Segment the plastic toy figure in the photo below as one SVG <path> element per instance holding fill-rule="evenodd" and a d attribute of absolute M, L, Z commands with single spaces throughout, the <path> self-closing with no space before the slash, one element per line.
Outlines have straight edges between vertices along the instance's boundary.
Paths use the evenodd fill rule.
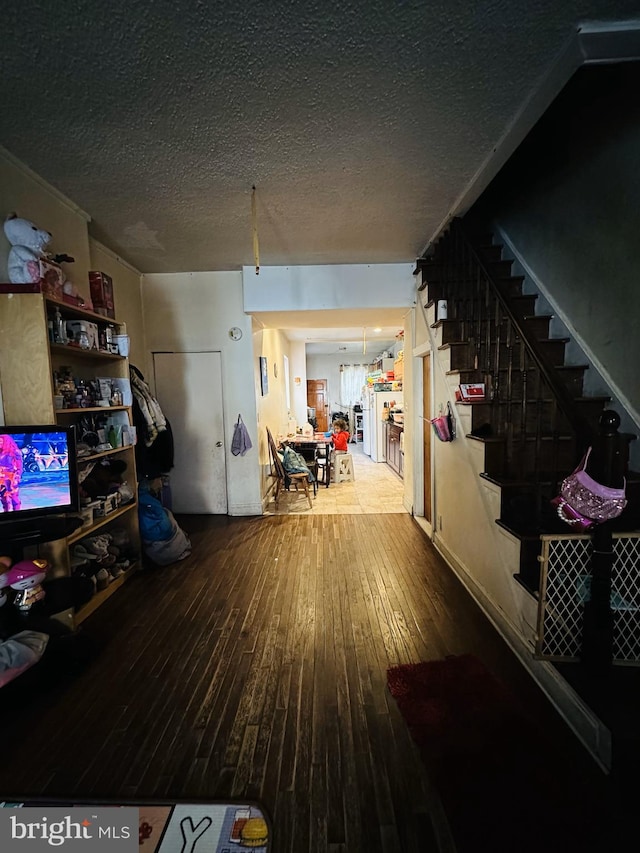
<path fill-rule="evenodd" d="M 22 560 L 11 567 L 6 573 L 6 578 L 11 588 L 17 591 L 14 601 L 14 606 L 23 613 L 28 612 L 34 604 L 45 597 L 45 591 L 42 586 L 42 582 L 45 578 L 49 565 L 47 561 L 42 559 Z"/>

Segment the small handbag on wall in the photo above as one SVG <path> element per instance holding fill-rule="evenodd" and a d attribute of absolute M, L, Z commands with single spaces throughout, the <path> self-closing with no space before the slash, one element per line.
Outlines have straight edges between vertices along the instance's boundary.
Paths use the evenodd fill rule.
<path fill-rule="evenodd" d="M 556 507 L 559 518 L 579 531 L 587 531 L 597 524 L 618 517 L 623 511 L 627 503 L 625 495 L 626 481 L 623 481 L 623 488 L 613 488 L 604 486 L 596 481 L 587 473 L 586 468 L 592 448 L 590 446 L 575 471 L 563 480 L 559 495 L 550 502 Z"/>
<path fill-rule="evenodd" d="M 440 440 L 444 442 L 450 442 L 454 440 L 455 436 L 455 422 L 450 402 L 448 401 L 446 414 L 443 409 L 441 404 L 439 414 L 437 417 L 430 420 L 435 433 Z"/>

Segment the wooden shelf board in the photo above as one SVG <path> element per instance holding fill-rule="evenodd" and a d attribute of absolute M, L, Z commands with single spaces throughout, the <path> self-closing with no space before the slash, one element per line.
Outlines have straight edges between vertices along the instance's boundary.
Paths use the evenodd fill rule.
<path fill-rule="evenodd" d="M 106 451 L 101 451 L 101 452 L 89 455 L 77 456 L 77 463 L 79 464 L 100 459 L 114 454 L 133 449 L 134 445 L 128 444 L 130 445 L 125 445 Z"/>
<path fill-rule="evenodd" d="M 88 535 L 92 534 L 96 530 L 115 519 L 125 514 L 138 505 L 136 500 L 109 513 L 89 526 L 80 528 L 67 538 L 67 545 L 69 546 Z"/>
<path fill-rule="evenodd" d="M 65 315 L 81 319 L 86 319 L 91 321 L 120 326 L 121 324 L 115 319 L 97 313 L 89 309 L 78 306 L 47 296 L 45 299 L 46 304 L 60 308 Z"/>
<path fill-rule="evenodd" d="M 97 407 L 71 408 L 59 409 L 55 409 L 56 415 L 67 414 L 82 414 L 88 412 L 102 412 L 127 411 L 131 408 L 128 406 L 117 406 L 101 407 Z"/>
<path fill-rule="evenodd" d="M 80 347 L 56 343 L 50 343 L 50 349 L 52 354 L 64 355 L 66 356 L 71 354 L 74 358 L 77 357 L 94 360 L 122 361 L 127 359 L 119 354 L 110 353 L 93 349 L 83 349 Z"/>
<path fill-rule="evenodd" d="M 140 563 L 136 562 L 131 567 L 118 577 L 113 579 L 108 586 L 103 590 L 97 591 L 94 595 L 75 615 L 74 619 L 76 626 L 80 624 L 85 620 L 93 613 L 131 577 L 140 567 Z"/>

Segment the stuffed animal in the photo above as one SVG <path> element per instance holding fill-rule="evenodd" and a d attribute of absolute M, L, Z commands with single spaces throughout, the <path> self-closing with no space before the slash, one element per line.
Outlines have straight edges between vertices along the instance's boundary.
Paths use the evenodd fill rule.
<path fill-rule="evenodd" d="M 11 246 L 8 259 L 8 270 L 9 280 L 13 283 L 23 284 L 39 282 L 43 276 L 42 260 L 49 263 L 49 274 L 55 275 L 55 268 L 52 263 L 56 265 L 62 262 L 74 262 L 73 258 L 67 254 L 47 255 L 44 251 L 51 239 L 51 233 L 39 228 L 31 221 L 17 217 L 16 213 L 10 213 L 5 221 L 4 226 L 4 232 Z M 63 277 L 62 271 L 58 268 L 59 275 Z"/>
<path fill-rule="evenodd" d="M 37 228 L 31 221 L 17 217 L 16 213 L 10 213 L 4 224 L 4 232 L 11 245 L 8 261 L 9 280 L 14 283 L 35 283 L 41 279 L 40 260 L 45 259 L 44 250 L 51 238 L 51 234 L 45 230 Z"/>

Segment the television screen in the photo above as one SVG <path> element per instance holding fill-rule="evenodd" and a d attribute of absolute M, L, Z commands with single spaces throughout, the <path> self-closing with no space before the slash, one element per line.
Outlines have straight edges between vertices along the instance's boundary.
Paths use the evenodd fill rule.
<path fill-rule="evenodd" d="M 0 524 L 19 521 L 22 517 L 26 518 L 77 511 L 78 507 L 78 489 L 75 448 L 75 435 L 73 427 L 49 426 L 0 426 Z"/>

